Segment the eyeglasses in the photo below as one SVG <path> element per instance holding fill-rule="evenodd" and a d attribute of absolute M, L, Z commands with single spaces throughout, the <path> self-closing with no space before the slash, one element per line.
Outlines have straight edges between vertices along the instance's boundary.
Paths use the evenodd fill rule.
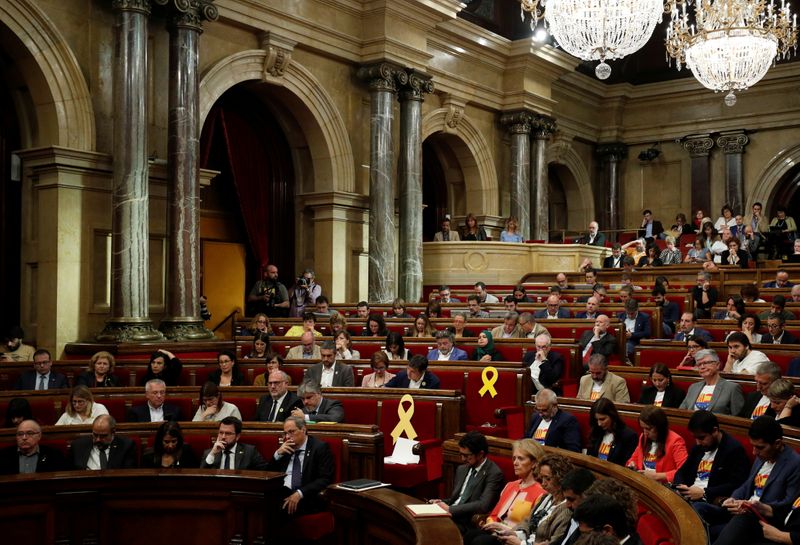
<path fill-rule="evenodd" d="M 296 429 L 292 430 L 287 430 L 283 432 L 283 435 L 286 436 L 290 436 L 300 431 L 299 429 Z"/>
<path fill-rule="evenodd" d="M 16 433 L 16 437 L 19 438 L 30 437 L 34 437 L 40 434 L 42 432 L 36 431 L 20 431 Z"/>

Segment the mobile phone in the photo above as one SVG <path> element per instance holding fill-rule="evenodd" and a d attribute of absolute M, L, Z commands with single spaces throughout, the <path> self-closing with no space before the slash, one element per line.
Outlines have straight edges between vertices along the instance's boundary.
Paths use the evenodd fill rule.
<path fill-rule="evenodd" d="M 768 523 L 768 522 L 764 516 L 751 504 L 747 503 L 743 503 L 742 508 L 752 513 L 753 514 L 761 521 Z"/>

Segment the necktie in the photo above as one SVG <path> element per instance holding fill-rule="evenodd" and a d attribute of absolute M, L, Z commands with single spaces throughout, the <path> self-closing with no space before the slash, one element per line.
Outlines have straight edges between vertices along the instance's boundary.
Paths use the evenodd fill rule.
<path fill-rule="evenodd" d="M 583 356 L 583 362 L 584 366 L 588 366 L 590 357 L 592 354 L 593 350 L 593 346 L 591 342 L 592 341 L 590 341 L 587 349 Z"/>
<path fill-rule="evenodd" d="M 272 402 L 272 406 L 267 420 L 269 422 L 274 422 L 275 420 L 276 413 L 277 407 L 277 400 L 273 398 Z"/>
<path fill-rule="evenodd" d="M 467 475 L 466 485 L 465 485 L 462 493 L 459 497 L 457 503 L 461 504 L 469 498 L 474 487 L 475 481 L 475 474 L 476 472 L 474 468 L 470 468 L 470 469 Z"/>
<path fill-rule="evenodd" d="M 223 469 L 232 469 L 231 466 L 231 451 L 229 450 L 225 450 L 224 453 L 224 464 Z"/>
<path fill-rule="evenodd" d="M 296 490 L 300 488 L 302 483 L 302 465 L 300 457 L 300 453 L 304 452 L 303 448 L 295 451 L 293 463 L 292 467 L 292 471 L 291 486 L 292 490 Z"/>
<path fill-rule="evenodd" d="M 100 466 L 102 470 L 107 469 L 108 465 L 108 459 L 106 450 L 107 450 L 105 447 L 103 448 L 98 447 L 99 451 Z"/>
<path fill-rule="evenodd" d="M 37 386 L 37 390 L 46 390 L 46 376 L 44 375 L 39 375 L 39 381 Z"/>

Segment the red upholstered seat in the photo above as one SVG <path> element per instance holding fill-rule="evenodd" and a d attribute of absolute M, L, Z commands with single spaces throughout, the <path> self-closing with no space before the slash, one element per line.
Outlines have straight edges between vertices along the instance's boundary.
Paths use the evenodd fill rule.
<path fill-rule="evenodd" d="M 335 520 L 333 515 L 328 511 L 301 516 L 294 519 L 293 523 L 291 536 L 293 541 L 318 541 L 333 533 L 335 528 Z"/>
<path fill-rule="evenodd" d="M 344 410 L 346 422 L 350 424 L 354 424 L 377 425 L 377 407 L 378 399 L 356 398 L 345 398 L 341 400 Z"/>
<path fill-rule="evenodd" d="M 42 399 L 38 399 L 34 397 L 27 397 L 32 410 L 33 417 L 42 425 L 54 425 L 63 412 L 66 401 L 66 395 L 63 400 Z"/>
<path fill-rule="evenodd" d="M 673 543 L 672 536 L 663 521 L 659 518 L 651 513 L 646 513 L 639 517 L 637 525 L 637 531 L 642 541 L 643 545 L 657 545 Z"/>
<path fill-rule="evenodd" d="M 466 431 L 478 430 L 485 434 L 500 437 L 521 438 L 524 434 L 524 414 L 517 410 L 517 372 L 499 370 L 493 386 L 498 395 L 493 397 L 487 390 L 482 397 L 480 393 L 484 385 L 482 369 L 466 372 L 466 385 L 464 391 L 466 398 Z M 496 409 L 503 409 L 504 419 L 499 419 L 496 415 Z"/>
<path fill-rule="evenodd" d="M 406 465 L 388 464 L 384 465 L 384 480 L 404 488 L 413 488 L 441 478 L 442 474 L 443 454 L 441 443 L 441 439 L 437 437 L 437 410 L 436 403 L 431 401 L 416 401 L 413 414 L 410 421 L 417 434 L 416 440 L 420 442 L 422 446 L 419 463 Z M 380 420 L 380 428 L 385 437 L 385 452 L 387 456 L 393 452 L 394 444 L 391 433 L 399 422 L 398 407 L 400 403 L 400 399 L 388 399 L 382 401 L 382 406 Z M 407 402 L 403 407 L 408 407 Z"/>
<path fill-rule="evenodd" d="M 126 400 L 125 398 L 109 398 L 111 397 L 97 400 L 105 406 L 111 416 L 119 422 L 124 422 L 126 419 L 127 409 L 125 404 Z"/>
<path fill-rule="evenodd" d="M 227 402 L 229 402 L 237 406 L 242 416 L 242 421 L 250 421 L 255 420 L 255 414 L 258 400 L 253 397 L 228 397 L 224 396 L 223 399 Z"/>

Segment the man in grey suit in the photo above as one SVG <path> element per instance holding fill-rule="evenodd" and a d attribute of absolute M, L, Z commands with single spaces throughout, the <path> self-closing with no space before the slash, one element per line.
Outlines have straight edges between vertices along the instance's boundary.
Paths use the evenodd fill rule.
<path fill-rule="evenodd" d="M 490 512 L 497 501 L 505 482 L 502 470 L 492 461 L 487 457 L 488 451 L 488 443 L 485 436 L 479 432 L 473 431 L 465 434 L 459 441 L 459 451 L 461 458 L 465 463 L 457 468 L 453 492 L 449 498 L 441 500 L 430 500 L 450 513 L 453 521 L 464 535 L 469 530 L 475 528 L 471 521 L 472 515 Z"/>
<path fill-rule="evenodd" d="M 211 449 L 206 449 L 203 455 L 201 467 L 206 468 L 240 470 L 267 470 L 267 464 L 255 446 L 239 443 L 243 423 L 237 417 L 229 416 L 220 421 L 217 438 Z"/>
<path fill-rule="evenodd" d="M 322 387 L 354 387 L 354 374 L 351 366 L 335 361 L 335 355 L 336 347 L 333 341 L 329 340 L 324 342 L 320 348 L 320 354 L 321 362 L 313 365 L 308 368 L 305 373 L 304 381 L 309 381 L 317 383 Z"/>
<path fill-rule="evenodd" d="M 720 362 L 719 357 L 714 350 L 706 349 L 698 351 L 695 355 L 696 364 L 702 381 L 692 384 L 689 388 L 686 396 L 680 406 L 681 409 L 696 410 L 707 410 L 717 414 L 739 415 L 744 405 L 745 400 L 739 385 L 728 381 L 720 376 Z"/>
<path fill-rule="evenodd" d="M 304 405 L 303 409 L 296 408 L 291 411 L 291 416 L 295 416 L 303 418 L 307 421 L 316 422 L 335 422 L 339 423 L 344 422 L 344 410 L 340 401 L 324 398 L 321 393 L 321 389 L 318 383 L 311 381 L 306 381 L 298 387 L 298 394 Z"/>

